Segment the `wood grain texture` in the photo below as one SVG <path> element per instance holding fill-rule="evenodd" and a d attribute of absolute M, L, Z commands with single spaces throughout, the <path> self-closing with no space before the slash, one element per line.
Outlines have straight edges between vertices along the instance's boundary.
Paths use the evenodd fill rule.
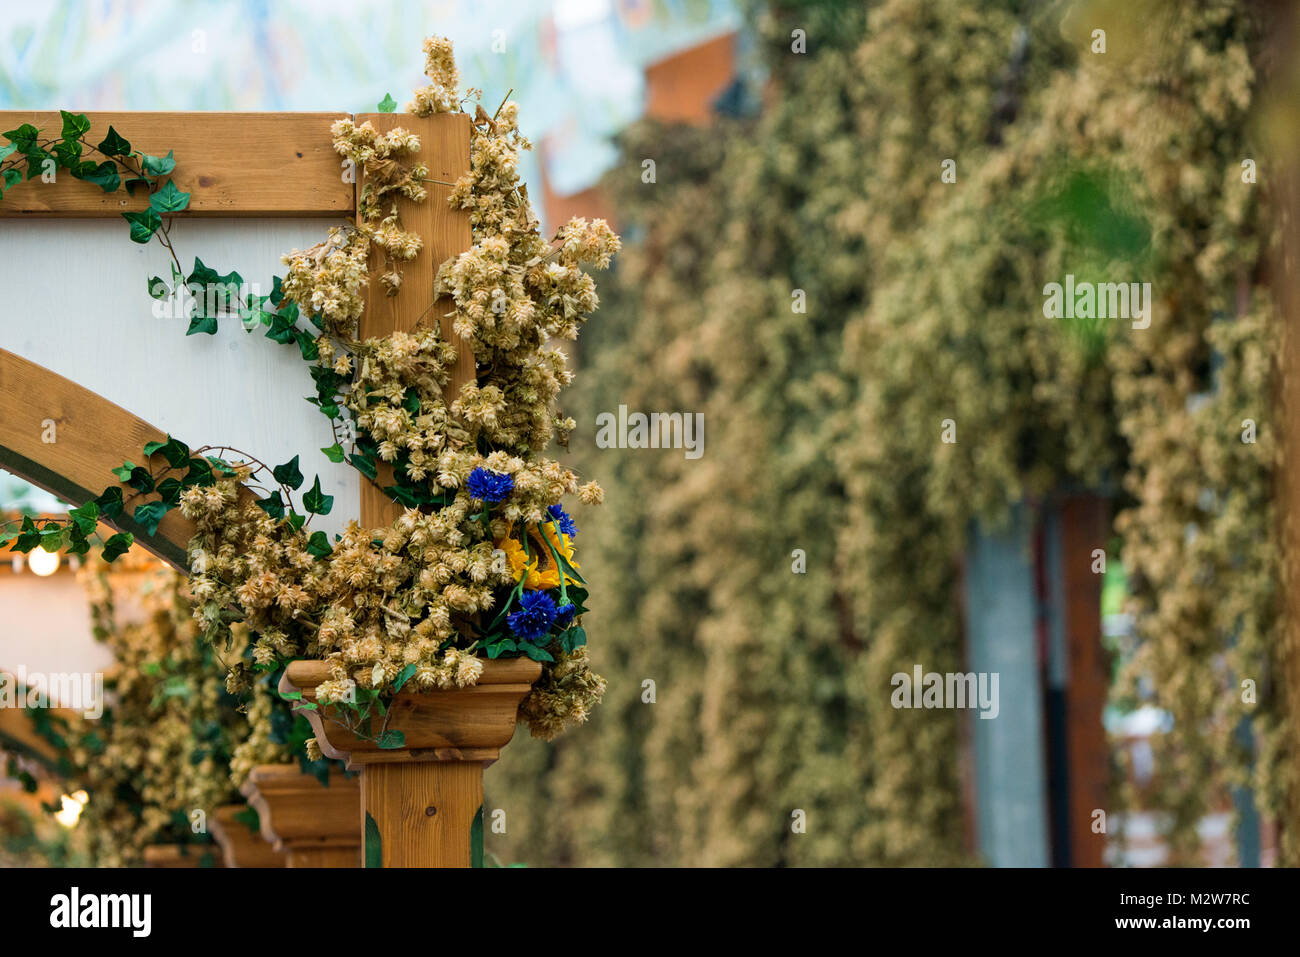
<path fill-rule="evenodd" d="M 75 505 L 82 505 L 118 483 L 111 471 L 127 460 L 143 464 L 142 449 L 148 442 L 165 440 L 165 433 L 82 386 L 0 348 L 0 466 Z M 129 517 L 134 490 L 121 486 L 128 506 L 123 516 L 105 524 L 134 534 L 139 545 L 180 570 L 187 568 L 186 546 L 195 529 L 176 509 L 167 514 L 152 537 Z M 56 442 L 43 441 L 46 420 L 54 421 Z"/>
<path fill-rule="evenodd" d="M 399 198 L 397 204 L 403 227 L 423 237 L 423 247 L 414 260 L 401 264 L 402 284 L 396 296 L 387 296 L 378 278 L 382 271 L 382 251 L 371 249 L 369 286 L 360 332 L 362 338 L 379 337 L 438 322 L 444 339 L 458 343 L 458 361 L 444 394 L 456 396 L 461 385 L 475 376 L 472 348 L 454 336 L 445 300 L 435 303 L 434 284 L 438 267 L 446 260 L 470 248 L 472 241 L 468 212 L 448 208 L 449 187 L 429 181 L 427 198 L 422 204 Z M 470 118 L 463 114 L 441 114 L 428 117 L 378 113 L 356 115 L 356 123 L 369 122 L 382 133 L 399 126 L 416 133 L 422 145 L 417 159 L 428 167 L 430 179 L 452 184 L 470 169 Z M 371 482 L 361 486 L 361 523 L 369 529 L 389 524 L 404 510 Z M 392 485 L 391 468 L 381 465 L 379 485 Z M 365 182 L 364 175 L 357 176 L 358 195 Z"/>
<path fill-rule="evenodd" d="M 360 779 L 332 773 L 328 787 L 311 775 L 301 772 L 297 765 L 262 765 L 253 770 L 240 790 L 259 814 L 262 837 L 277 851 L 284 853 L 286 867 L 359 867 L 361 863 Z"/>
<path fill-rule="evenodd" d="M 396 749 L 381 749 L 373 742 L 356 737 L 336 722 L 321 719 L 319 709 L 304 711 L 325 754 L 360 769 L 362 798 L 360 821 L 363 835 L 367 813 L 374 821 L 381 839 L 381 856 L 384 867 L 470 867 L 470 828 L 482 801 L 482 772 L 514 734 L 518 705 L 540 675 L 541 665 L 526 658 L 486 661 L 477 686 L 417 693 L 402 690 L 389 705 L 388 729 L 403 731 L 406 746 Z M 300 690 L 306 700 L 315 700 L 315 687 L 330 676 L 326 661 L 299 661 L 289 664 L 279 684 L 282 694 Z"/>
<path fill-rule="evenodd" d="M 7 745 L 23 749 L 49 762 L 58 761 L 58 753 L 53 746 L 36 732 L 24 707 L 0 707 L 0 746 Z M 78 712 L 63 708 L 51 708 L 50 712 L 52 716 L 70 720 L 77 716 Z M 24 691 L 17 684 L 13 672 L 8 672 L 5 668 L 0 670 L 11 676 L 7 680 L 13 682 L 15 699 Z"/>
<path fill-rule="evenodd" d="M 225 866 L 229 868 L 277 868 L 286 866 L 285 854 L 278 852 L 258 833 L 252 832 L 244 822 L 236 818 L 248 809 L 243 805 L 226 805 L 216 809 L 210 823 L 210 830 L 214 839 L 222 851 Z"/>
<path fill-rule="evenodd" d="M 195 868 L 207 866 L 220 866 L 219 849 L 213 845 L 151 845 L 144 848 L 143 853 L 144 867 L 149 868 Z"/>
<path fill-rule="evenodd" d="M 403 763 L 441 761 L 493 762 L 515 732 L 518 706 L 540 674 L 541 664 L 525 658 L 486 661 L 479 682 L 472 687 L 423 692 L 401 691 L 389 705 L 388 729 L 403 732 L 406 746 L 396 749 L 382 749 L 373 741 L 358 737 L 337 722 L 322 718 L 319 709 L 299 712 L 309 720 L 323 752 L 329 757 L 345 761 L 350 769 L 380 763 Z M 330 675 L 326 661 L 292 661 L 281 678 L 281 691 L 300 690 L 307 701 L 315 700 L 315 687 Z"/>
<path fill-rule="evenodd" d="M 341 159 L 333 150 L 329 126 L 346 113 L 127 112 L 87 112 L 92 128 L 85 138 L 93 145 L 102 141 L 110 125 L 135 148 L 160 157 L 172 150 L 177 163 L 172 177 L 179 189 L 192 194 L 189 207 L 182 216 L 349 216 L 353 208 L 353 184 L 344 181 Z M 0 217 L 31 216 L 102 217 L 145 208 L 149 197 L 139 190 L 134 198 L 121 189 L 109 194 L 60 170 L 54 183 L 43 183 L 39 176 L 12 188 L 0 203 Z M 0 130 L 12 130 L 26 122 L 57 138 L 63 126 L 58 111 L 0 111 Z M 83 157 L 100 162 L 105 157 L 87 149 Z"/>
<path fill-rule="evenodd" d="M 285 853 L 287 868 L 357 868 L 361 866 L 360 848 L 357 843 L 317 844 L 296 843 L 287 846 Z"/>
<path fill-rule="evenodd" d="M 377 824 L 380 831 L 382 867 L 471 867 L 471 831 L 474 818 L 482 804 L 482 763 L 470 761 L 375 764 L 365 766 L 362 777 L 362 821 L 368 813 Z"/>

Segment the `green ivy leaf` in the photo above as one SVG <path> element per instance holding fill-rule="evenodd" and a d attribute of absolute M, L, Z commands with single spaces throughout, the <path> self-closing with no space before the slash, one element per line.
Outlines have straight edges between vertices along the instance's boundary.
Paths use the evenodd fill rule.
<path fill-rule="evenodd" d="M 172 468 L 180 468 L 186 466 L 190 460 L 190 453 L 187 445 L 175 439 L 168 434 L 166 441 L 162 442 L 155 441 L 148 443 L 144 446 L 144 454 L 148 457 L 161 453 Z"/>
<path fill-rule="evenodd" d="M 156 210 L 150 209 L 138 212 L 124 212 L 120 215 L 130 223 L 130 238 L 134 243 L 147 244 L 162 224 L 161 218 Z"/>
<path fill-rule="evenodd" d="M 382 749 L 389 750 L 398 749 L 403 747 L 405 743 L 405 736 L 403 731 L 390 729 L 383 732 L 376 740 L 378 747 Z"/>
<path fill-rule="evenodd" d="M 331 511 L 334 500 L 334 496 L 322 494 L 319 477 L 317 474 L 312 488 L 303 496 L 303 504 L 307 511 L 313 514 L 326 515 Z"/>
<path fill-rule="evenodd" d="M 120 482 L 125 483 L 129 481 L 133 472 L 136 467 L 134 463 L 128 460 L 120 467 L 112 470 L 112 474 L 119 479 Z"/>
<path fill-rule="evenodd" d="M 132 471 L 126 483 L 131 487 L 142 493 L 150 493 L 154 491 L 155 486 L 153 477 L 147 468 L 140 466 L 136 466 Z"/>
<path fill-rule="evenodd" d="M 369 812 L 366 811 L 364 831 L 364 867 L 369 868 L 382 868 L 382 849 L 381 836 L 376 822 Z"/>
<path fill-rule="evenodd" d="M 28 552 L 41 544 L 41 532 L 30 516 L 25 516 L 18 535 L 12 547 L 13 551 Z"/>
<path fill-rule="evenodd" d="M 124 506 L 121 486 L 113 486 L 105 489 L 103 493 L 93 501 L 102 517 L 110 520 L 122 514 Z"/>
<path fill-rule="evenodd" d="M 126 140 L 110 125 L 107 135 L 97 148 L 101 153 L 107 156 L 128 156 L 132 153 L 130 143 Z M 65 115 L 65 140 L 67 137 L 67 120 Z M 89 126 L 87 123 L 87 131 Z"/>
<path fill-rule="evenodd" d="M 25 153 L 34 148 L 39 137 L 40 132 L 33 124 L 25 123 L 15 129 L 1 134 L 15 145 L 17 150 Z"/>
<path fill-rule="evenodd" d="M 555 661 L 549 652 L 530 643 L 524 642 L 519 645 L 519 649 L 523 651 L 525 655 L 535 661 Z"/>
<path fill-rule="evenodd" d="M 173 151 L 169 151 L 165 158 L 161 158 L 142 154 L 142 168 L 145 173 L 156 176 L 166 175 L 171 173 L 175 167 L 175 161 L 173 155 Z"/>
<path fill-rule="evenodd" d="M 287 486 L 292 490 L 297 490 L 302 484 L 305 479 L 299 467 L 299 456 L 295 455 L 289 462 L 274 467 L 272 471 L 276 481 Z"/>
<path fill-rule="evenodd" d="M 107 160 L 98 164 L 88 161 L 80 164 L 72 169 L 72 175 L 76 178 L 100 186 L 104 193 L 115 191 L 119 186 L 121 181 L 116 164 Z"/>
<path fill-rule="evenodd" d="M 89 131 L 91 127 L 90 120 L 83 114 L 74 114 L 60 109 L 63 124 L 62 129 L 62 138 L 66 140 L 74 140 L 79 138 Z"/>
<path fill-rule="evenodd" d="M 204 316 L 196 315 L 192 317 L 186 333 L 187 336 L 197 334 L 215 335 L 218 327 L 216 316 Z"/>
<path fill-rule="evenodd" d="M 61 524 L 49 523 L 42 528 L 40 534 L 40 547 L 46 552 L 56 552 L 62 547 L 65 529 Z"/>
<path fill-rule="evenodd" d="M 392 685 L 394 693 L 400 692 L 402 688 L 406 683 L 416 672 L 416 666 L 413 662 L 406 665 L 394 680 Z"/>
<path fill-rule="evenodd" d="M 112 536 L 105 543 L 102 554 L 105 561 L 111 562 L 127 552 L 134 541 L 132 533 L 120 533 Z"/>
<path fill-rule="evenodd" d="M 325 532 L 319 530 L 312 533 L 309 539 L 305 550 L 314 557 L 321 559 L 329 556 L 332 552 L 332 548 Z"/>
<path fill-rule="evenodd" d="M 336 463 L 342 463 L 344 460 L 344 452 L 340 444 L 336 442 L 332 446 L 320 449 L 324 453 L 329 460 Z"/>
<path fill-rule="evenodd" d="M 259 500 L 255 503 L 270 517 L 277 520 L 283 518 L 285 511 L 285 504 L 278 490 L 270 496 Z"/>
<path fill-rule="evenodd" d="M 69 511 L 69 517 L 83 536 L 93 533 L 97 526 L 99 518 L 99 506 L 92 501 L 82 506 Z"/>
<path fill-rule="evenodd" d="M 319 355 L 319 350 L 315 338 L 309 333 L 303 330 L 295 330 L 293 336 L 299 347 L 302 358 L 306 361 L 315 361 Z"/>
<path fill-rule="evenodd" d="M 484 832 L 483 827 L 484 823 L 483 806 L 480 805 L 473 820 L 471 828 L 471 868 L 484 868 Z"/>
<path fill-rule="evenodd" d="M 73 169 L 78 165 L 82 155 L 83 145 L 79 140 L 62 140 L 52 146 L 52 151 L 61 165 L 68 169 Z"/>
<path fill-rule="evenodd" d="M 150 207 L 160 213 L 173 213 L 182 211 L 188 207 L 191 195 L 190 193 L 180 191 L 173 180 L 169 180 L 162 188 L 152 194 L 150 198 Z"/>
<path fill-rule="evenodd" d="M 133 519 L 142 526 L 148 535 L 153 536 L 156 532 L 159 524 L 172 506 L 163 501 L 152 501 L 139 506 L 134 510 Z"/>
<path fill-rule="evenodd" d="M 148 280 L 148 288 L 149 294 L 154 300 L 165 301 L 171 297 L 172 291 L 165 281 L 155 275 Z"/>
<path fill-rule="evenodd" d="M 378 111 L 382 113 L 391 113 L 395 112 L 397 105 L 396 101 L 392 98 L 391 94 L 386 93 L 384 98 L 378 104 Z"/>
<path fill-rule="evenodd" d="M 157 487 L 157 492 L 161 496 L 161 500 L 171 507 L 175 507 L 179 502 L 180 495 L 183 490 L 183 486 L 179 478 L 173 477 L 169 477 L 160 482 Z"/>
<path fill-rule="evenodd" d="M 214 481 L 213 469 L 211 463 L 201 457 L 195 457 L 188 460 L 189 469 L 182 480 L 185 487 L 196 486 L 210 486 Z"/>
<path fill-rule="evenodd" d="M 378 474 L 377 465 L 373 457 L 359 453 L 353 453 L 350 457 L 350 461 L 353 466 L 364 475 L 372 480 L 376 479 Z"/>

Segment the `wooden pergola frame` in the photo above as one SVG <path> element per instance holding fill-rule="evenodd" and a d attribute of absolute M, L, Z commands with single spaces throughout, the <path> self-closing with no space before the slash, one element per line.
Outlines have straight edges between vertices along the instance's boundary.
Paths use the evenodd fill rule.
<path fill-rule="evenodd" d="M 174 183 L 192 197 L 181 217 L 318 217 L 329 221 L 354 217 L 365 172 L 346 178 L 343 159 L 333 150 L 330 125 L 344 113 L 237 113 L 105 112 L 86 114 L 97 135 L 112 125 L 138 149 L 153 155 L 175 154 Z M 115 483 L 111 470 L 133 456 L 138 460 L 144 444 L 164 438 L 162 430 L 54 372 L 0 349 L 0 466 L 78 506 Z M 361 339 L 412 330 L 424 316 L 437 316 L 445 339 L 458 345 L 459 356 L 446 392 L 452 396 L 476 374 L 472 349 L 452 333 L 450 318 L 432 310 L 437 266 L 473 244 L 468 214 L 448 207 L 449 186 L 470 169 L 471 120 L 467 114 L 413 115 L 377 113 L 352 115 L 357 124 L 368 121 L 382 132 L 401 125 L 421 139 L 420 161 L 430 170 L 426 202 L 397 201 L 404 226 L 424 238 L 421 252 L 403 267 L 403 283 L 397 296 L 387 297 L 379 281 L 369 283 Z M 482 762 L 411 752 L 405 760 L 362 766 L 361 834 L 370 815 L 383 835 L 384 866 L 467 866 L 470 862 L 469 828 L 482 803 Z M 101 218 L 147 207 L 147 194 L 104 193 L 99 187 L 65 176 L 50 186 L 37 181 L 13 186 L 0 203 L 0 217 Z M 124 515 L 116 526 L 133 533 L 141 546 L 183 571 L 193 525 L 172 510 L 151 537 Z M 374 484 L 363 482 L 356 513 L 365 527 L 388 525 L 403 509 Z M 0 111 L 0 130 L 29 123 L 41 129 L 61 129 L 58 112 Z M 54 417 L 60 440 L 55 444 L 42 443 L 40 421 Z M 32 411 L 29 396 L 42 395 L 41 412 Z M 373 277 L 381 267 L 376 250 L 370 263 Z M 217 438 L 176 436 L 185 441 Z"/>

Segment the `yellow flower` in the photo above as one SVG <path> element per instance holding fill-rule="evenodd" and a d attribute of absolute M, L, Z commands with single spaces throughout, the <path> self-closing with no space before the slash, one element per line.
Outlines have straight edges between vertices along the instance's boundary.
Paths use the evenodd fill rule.
<path fill-rule="evenodd" d="M 558 588 L 560 583 L 560 574 L 551 551 L 552 545 L 575 570 L 580 567 L 574 558 L 569 537 L 557 531 L 549 524 L 544 527 L 545 543 L 535 526 L 529 529 L 530 545 L 530 556 L 526 556 L 521 542 L 512 534 L 495 541 L 496 547 L 504 551 L 514 579 L 517 583 L 527 570 L 527 577 L 524 583 L 525 589 L 536 590 Z M 578 584 L 572 576 L 565 575 L 566 584 Z"/>

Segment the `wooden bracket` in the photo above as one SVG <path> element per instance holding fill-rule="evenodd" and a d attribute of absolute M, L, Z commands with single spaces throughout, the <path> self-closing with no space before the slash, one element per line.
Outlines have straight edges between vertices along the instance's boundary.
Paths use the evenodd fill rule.
<path fill-rule="evenodd" d="M 332 773 L 328 787 L 294 765 L 261 765 L 252 770 L 241 791 L 259 814 L 262 836 L 276 851 L 285 854 L 285 866 L 292 868 L 315 867 L 359 867 L 361 862 L 361 833 L 357 826 L 360 805 L 359 780 Z"/>
<path fill-rule="evenodd" d="M 212 835 L 222 851 L 225 866 L 229 868 L 274 868 L 286 866 L 285 853 L 276 850 L 259 832 L 253 832 L 238 816 L 248 810 L 247 805 L 224 805 L 216 809 L 210 828 Z"/>

